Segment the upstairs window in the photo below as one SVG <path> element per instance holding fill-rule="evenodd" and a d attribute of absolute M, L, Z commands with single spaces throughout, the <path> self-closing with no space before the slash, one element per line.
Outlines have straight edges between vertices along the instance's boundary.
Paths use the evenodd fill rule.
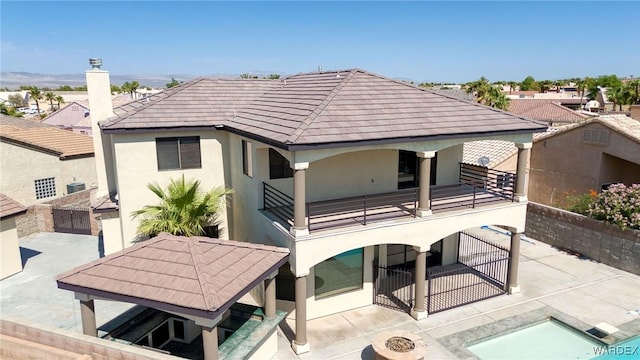
<path fill-rule="evenodd" d="M 55 177 L 50 177 L 52 178 L 48 178 L 35 180 L 35 191 L 36 199 L 42 199 L 56 196 Z"/>
<path fill-rule="evenodd" d="M 287 178 L 293 177 L 293 170 L 290 165 L 289 161 L 277 151 L 269 147 L 269 165 L 270 179 L 274 179 Z"/>
<path fill-rule="evenodd" d="M 253 176 L 252 170 L 253 166 L 252 155 L 252 143 L 248 142 L 249 141 L 242 140 L 242 153 L 243 169 L 243 173 L 248 176 L 251 177 Z"/>
<path fill-rule="evenodd" d="M 156 138 L 156 146 L 158 170 L 171 170 L 194 169 L 201 168 L 200 138 L 196 136 L 194 137 L 182 137 L 160 138 Z"/>

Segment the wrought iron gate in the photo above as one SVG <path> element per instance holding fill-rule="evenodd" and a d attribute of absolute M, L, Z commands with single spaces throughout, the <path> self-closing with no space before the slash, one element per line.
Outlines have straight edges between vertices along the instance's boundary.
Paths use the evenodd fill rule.
<path fill-rule="evenodd" d="M 77 234 L 84 234 L 91 235 L 90 209 L 86 208 L 53 208 L 52 211 L 54 227 L 54 231 L 57 232 Z"/>
<path fill-rule="evenodd" d="M 399 268 L 379 266 L 374 266 L 375 281 L 373 302 L 378 305 L 402 311 L 409 312 L 412 306 L 414 295 L 413 272 Z"/>
<path fill-rule="evenodd" d="M 509 256 L 509 249 L 493 243 L 487 240 L 471 234 L 459 232 L 458 263 L 439 267 L 431 268 L 427 271 L 428 286 L 427 297 L 427 308 L 429 313 L 435 313 L 500 295 L 506 292 Z"/>

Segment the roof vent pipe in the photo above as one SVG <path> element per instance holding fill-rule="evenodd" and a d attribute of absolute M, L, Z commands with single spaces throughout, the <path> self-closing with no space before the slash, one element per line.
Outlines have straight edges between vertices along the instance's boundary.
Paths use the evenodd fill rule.
<path fill-rule="evenodd" d="M 90 66 L 91 64 L 92 69 L 100 69 L 102 65 L 102 59 L 100 58 L 90 58 L 89 60 Z"/>

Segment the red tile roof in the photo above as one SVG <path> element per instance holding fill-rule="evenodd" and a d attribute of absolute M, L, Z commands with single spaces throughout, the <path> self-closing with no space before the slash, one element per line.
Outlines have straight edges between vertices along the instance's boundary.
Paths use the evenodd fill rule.
<path fill-rule="evenodd" d="M 295 75 L 282 80 L 236 80 L 200 79 L 180 86 L 150 98 L 147 103 L 136 102 L 137 108 L 130 104 L 115 111 L 118 117 L 104 124 L 103 129 L 107 132 L 140 129 L 205 126 L 222 126 L 230 131 L 278 144 L 283 147 L 385 140 L 392 141 L 443 136 L 466 136 L 543 131 L 547 126 L 534 121 L 475 103 L 444 95 L 357 69 L 343 71 L 320 72 Z"/>
<path fill-rule="evenodd" d="M 567 123 L 583 121 L 590 117 L 572 110 L 561 105 L 559 100 L 539 99 L 511 99 L 508 111 L 514 114 L 523 116 L 540 121 L 561 122 L 567 122 Z"/>
<path fill-rule="evenodd" d="M 288 260 L 289 249 L 257 244 L 200 237 L 185 238 L 164 233 L 154 238 L 137 244 L 129 248 L 79 267 L 56 277 L 59 288 L 114 300 L 134 303 L 158 309 L 209 318 L 215 318 L 261 281 L 267 278 Z"/>
<path fill-rule="evenodd" d="M 91 137 L 70 132 L 51 125 L 43 124 L 29 120 L 22 119 L 5 116 L 0 116 L 0 139 L 4 142 L 13 143 L 57 156 L 63 159 L 76 156 L 91 156 L 94 154 L 93 147 L 93 141 Z"/>
<path fill-rule="evenodd" d="M 5 195 L 0 192 L 0 220 L 8 217 L 23 214 L 28 210 L 24 206 L 12 199 Z"/>

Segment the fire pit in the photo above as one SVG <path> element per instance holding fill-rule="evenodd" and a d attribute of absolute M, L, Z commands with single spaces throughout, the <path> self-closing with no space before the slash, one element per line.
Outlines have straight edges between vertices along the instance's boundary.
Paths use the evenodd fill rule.
<path fill-rule="evenodd" d="M 374 350 L 376 355 L 376 360 L 419 360 L 424 358 L 427 348 L 422 338 L 410 332 L 402 330 L 392 330 L 390 331 L 386 331 L 376 336 L 372 344 Z"/>

